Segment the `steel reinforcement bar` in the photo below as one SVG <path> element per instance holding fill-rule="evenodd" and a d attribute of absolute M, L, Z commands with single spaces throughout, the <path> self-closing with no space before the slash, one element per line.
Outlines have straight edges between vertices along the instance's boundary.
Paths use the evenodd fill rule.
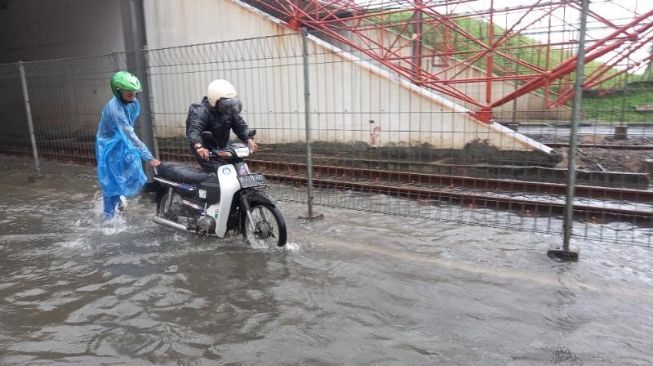
<path fill-rule="evenodd" d="M 314 178 L 313 182 L 315 186 L 328 189 L 347 189 L 371 193 L 375 193 L 414 199 L 433 200 L 443 201 L 447 203 L 454 203 L 475 208 L 501 209 L 516 211 L 529 215 L 539 214 L 546 215 L 561 215 L 565 207 L 564 202 L 548 202 L 506 197 L 495 197 L 483 194 L 447 191 L 438 189 L 403 186 L 395 186 L 364 182 L 357 182 L 342 180 Z M 647 226 L 653 225 L 653 213 L 649 210 L 638 210 L 613 207 L 604 207 L 581 204 L 574 204 L 574 210 L 577 219 L 591 220 L 595 222 L 618 221 L 629 221 L 636 225 Z M 307 185 L 307 178 L 302 176 L 282 174 L 278 172 L 271 172 L 265 171 L 265 177 L 276 182 Z"/>
<path fill-rule="evenodd" d="M 335 166 L 315 165 L 313 167 L 316 177 L 327 177 L 360 178 L 375 181 L 383 181 L 465 188 L 517 192 L 527 192 L 547 195 L 556 194 L 565 194 L 567 188 L 565 184 L 502 179 L 494 179 L 420 173 L 367 169 Z M 594 199 L 602 199 L 623 200 L 649 203 L 653 203 L 653 191 L 596 186 L 576 185 L 576 196 Z M 248 163 L 265 171 L 278 171 L 299 172 L 306 171 L 307 164 L 249 159 Z"/>

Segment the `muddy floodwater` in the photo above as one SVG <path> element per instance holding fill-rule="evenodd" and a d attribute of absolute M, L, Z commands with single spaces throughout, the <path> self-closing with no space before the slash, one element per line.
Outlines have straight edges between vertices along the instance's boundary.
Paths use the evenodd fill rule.
<path fill-rule="evenodd" d="M 0 157 L 2 199 L 0 203 L 0 365 L 607 365 L 653 365 L 653 249 L 643 247 L 583 241 L 574 242 L 582 249 L 579 263 L 559 263 L 546 258 L 546 250 L 561 240 L 556 236 L 393 216 L 317 206 L 324 220 L 309 222 L 301 218 L 307 210 L 300 202 L 280 201 L 288 226 L 289 245 L 282 249 L 247 248 L 238 237 L 220 240 L 184 234 L 152 223 L 153 204 L 146 198 L 130 200 L 122 218 L 108 225 L 100 225 L 101 207 L 92 168 L 44 162 L 45 176 L 29 183 L 31 162 L 22 158 Z"/>

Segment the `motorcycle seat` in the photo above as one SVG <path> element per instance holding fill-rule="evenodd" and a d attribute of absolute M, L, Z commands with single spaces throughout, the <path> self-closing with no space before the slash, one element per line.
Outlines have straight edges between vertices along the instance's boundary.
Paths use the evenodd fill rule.
<path fill-rule="evenodd" d="M 208 179 L 210 175 L 199 168 L 179 163 L 163 162 L 157 167 L 158 177 L 180 183 L 194 184 L 198 184 Z"/>

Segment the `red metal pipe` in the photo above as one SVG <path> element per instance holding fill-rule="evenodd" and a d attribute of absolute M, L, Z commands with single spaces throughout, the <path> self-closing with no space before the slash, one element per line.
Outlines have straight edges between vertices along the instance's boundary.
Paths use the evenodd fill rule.
<path fill-rule="evenodd" d="M 491 108 L 497 107 L 510 101 L 515 98 L 535 90 L 543 86 L 549 81 L 572 72 L 575 69 L 576 55 L 564 62 L 556 68 L 541 77 L 526 84 L 520 88 L 495 102 L 490 105 Z M 616 42 L 612 45 L 601 50 L 597 51 L 598 48 L 622 33 L 638 24 L 642 20 L 652 16 L 653 10 L 650 11 L 632 21 L 606 37 L 588 47 L 588 52 L 585 58 L 585 62 L 588 63 L 597 58 L 619 47 L 624 42 Z M 644 31 L 653 26 L 653 22 L 641 28 L 636 33 Z"/>

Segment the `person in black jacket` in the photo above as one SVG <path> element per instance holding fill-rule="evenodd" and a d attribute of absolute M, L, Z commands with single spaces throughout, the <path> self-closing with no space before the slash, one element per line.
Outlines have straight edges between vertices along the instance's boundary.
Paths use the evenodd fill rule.
<path fill-rule="evenodd" d="M 226 80 L 216 79 L 209 84 L 207 94 L 200 103 L 194 103 L 189 108 L 186 124 L 186 134 L 191 151 L 204 171 L 215 174 L 217 167 L 217 163 L 209 160 L 209 148 L 222 148 L 228 143 L 231 129 L 238 138 L 248 144 L 250 151 L 255 152 L 259 147 L 249 135 L 248 125 L 240 115 L 242 104 L 233 85 Z M 217 146 L 207 146 L 207 142 L 203 140 L 201 135 L 205 130 L 212 133 Z"/>

